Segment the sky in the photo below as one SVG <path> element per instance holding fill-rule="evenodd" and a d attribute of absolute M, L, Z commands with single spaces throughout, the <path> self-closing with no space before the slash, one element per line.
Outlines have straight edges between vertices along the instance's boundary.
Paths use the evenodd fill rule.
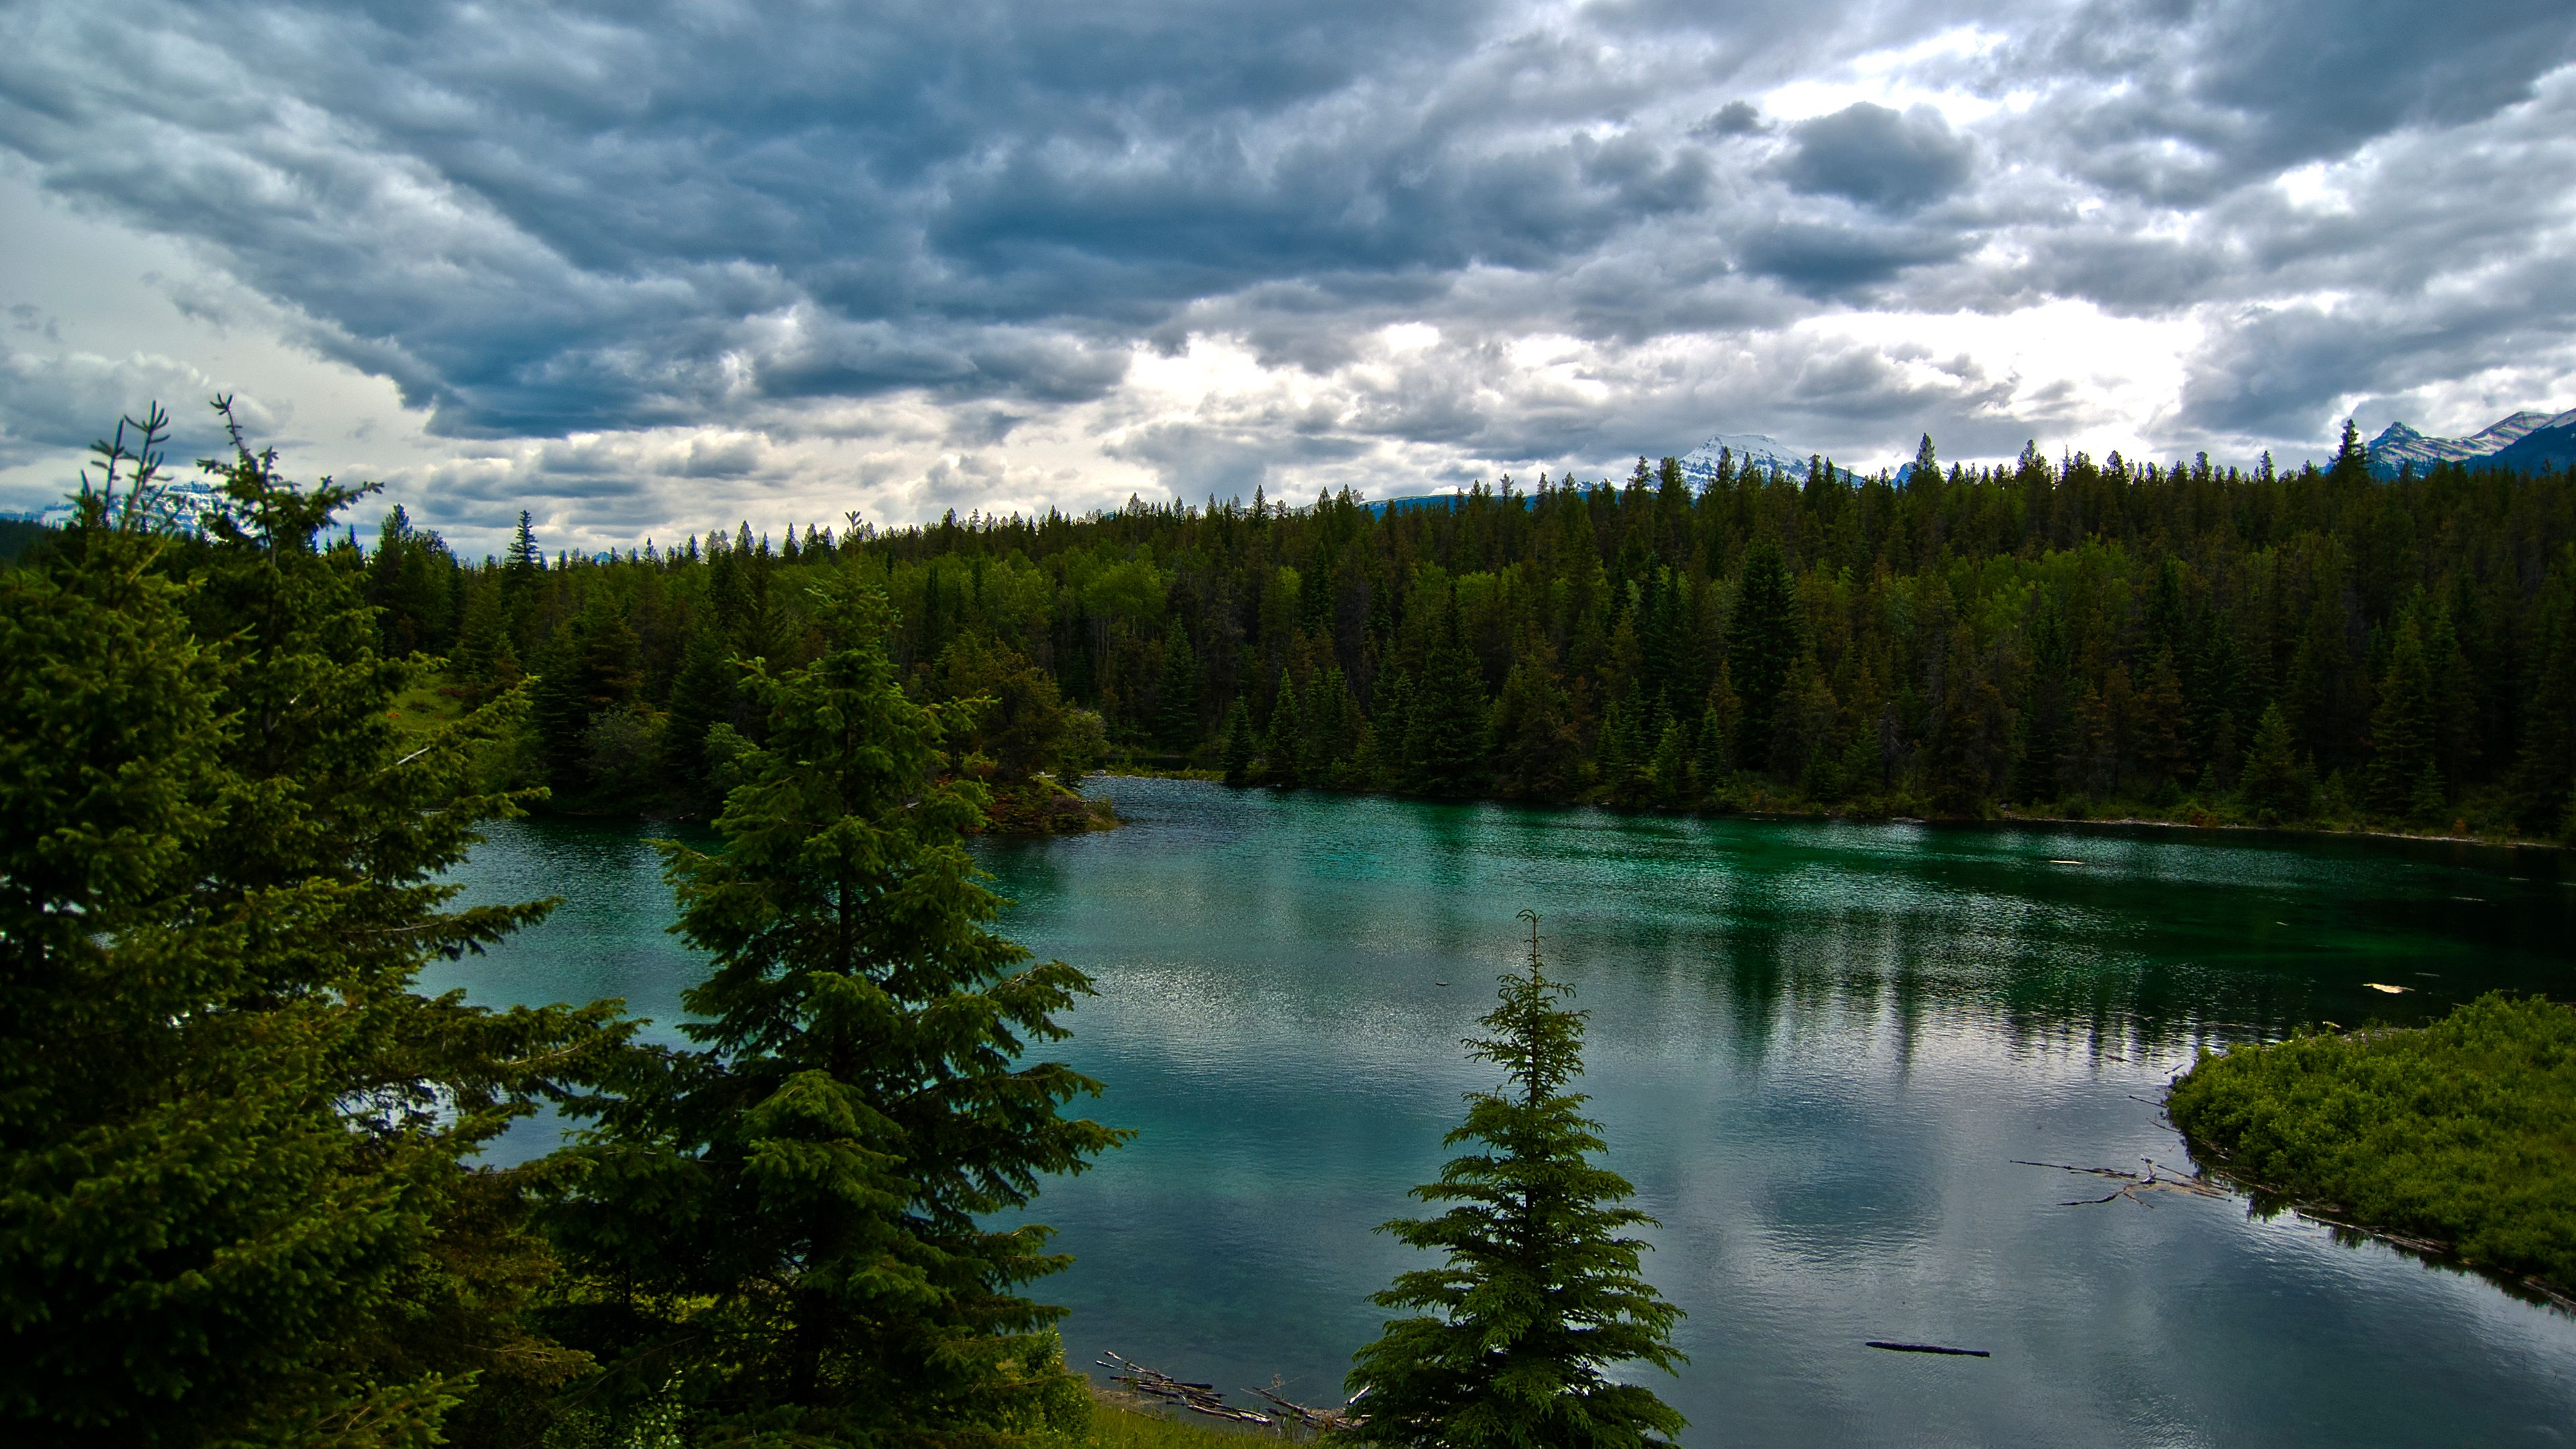
<path fill-rule="evenodd" d="M 370 480 L 469 555 L 497 548 L 523 508 L 548 546 L 586 552 L 724 528 L 1112 507 L 1127 499 L 1441 492 L 1479 478 L 1613 475 L 1721 432 L 1758 432 L 1865 469 L 1910 458 L 1922 433 L 1953 461 L 2070 450 L 2234 462 L 2323 454 L 2345 418 L 2459 435 L 2517 409 L 2576 407 L 2576 11 L 2563 0 L 2004 1 L 1618 0 L 1572 5 L 1409 0 L 562 4 L 15 0 L 0 19 L 0 511 L 44 506 L 74 482 L 86 444 L 156 399 L 179 418 L 179 458 L 214 450 L 208 398 L 222 392 L 291 476 Z"/>

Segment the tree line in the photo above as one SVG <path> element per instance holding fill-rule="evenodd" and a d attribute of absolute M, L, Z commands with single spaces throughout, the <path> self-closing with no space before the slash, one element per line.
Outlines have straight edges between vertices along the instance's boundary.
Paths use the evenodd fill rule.
<path fill-rule="evenodd" d="M 1220 771 L 1233 783 L 1688 809 L 1819 810 L 1960 817 L 2113 815 L 2565 835 L 2576 793 L 2576 508 L 2566 475 L 2437 470 L 2377 481 L 2350 425 L 2332 462 L 2288 470 L 2024 454 L 2007 467 L 1942 468 L 1929 438 L 1901 476 L 1858 477 L 1818 457 L 1800 478 L 1723 459 L 1704 480 L 1641 458 L 1625 481 L 1503 480 L 1448 498 L 1373 505 L 1346 490 L 1312 503 L 1129 504 L 1091 517 L 950 515 L 927 527 L 735 530 L 589 558 L 547 557 L 525 517 L 508 556 L 467 564 L 395 509 L 372 542 L 339 545 L 380 614 L 381 648 L 445 656 L 447 693 L 467 704 L 531 682 L 523 776 L 568 809 L 706 813 L 763 722 L 739 684 L 742 659 L 799 664 L 820 649 L 806 585 L 846 573 L 894 604 L 886 643 L 908 694 L 927 703 L 988 696 L 970 748 L 1007 824 L 1074 820 L 1047 786 L 1106 760 Z"/>
<path fill-rule="evenodd" d="M 207 461 L 223 501 L 183 522 L 164 506 L 160 412 L 107 443 L 67 525 L 0 578 L 0 1418 L 17 1444 L 651 1449 L 688 1444 L 1072 1448 L 1087 1441 L 1093 1404 L 1028 1286 L 1067 1265 L 1041 1225 L 1000 1221 L 1128 1135 L 1067 1110 L 1102 1086 L 1045 1056 L 1089 979 L 1003 939 L 965 841 L 986 824 L 1002 756 L 1035 726 L 988 723 L 1005 698 L 954 693 L 969 666 L 947 647 L 930 689 L 890 646 L 906 628 L 874 573 L 734 550 L 747 628 L 772 619 L 793 650 L 734 652 L 698 746 L 721 775 L 709 851 L 662 842 L 681 937 L 707 960 L 676 1046 L 642 1042 L 619 1002 L 494 1009 L 419 990 L 420 972 L 543 920 L 554 901 L 460 908 L 449 880 L 487 823 L 540 803 L 546 708 L 581 722 L 571 769 L 592 769 L 615 711 L 666 742 L 685 695 L 646 716 L 633 625 L 524 548 L 455 610 L 462 671 L 423 652 L 425 618 L 370 601 L 427 578 L 423 601 L 456 584 L 394 520 L 372 557 L 333 530 L 366 489 L 291 485 L 233 429 L 233 457 Z M 1682 1420 L 1647 1391 L 1603 1372 L 1629 1358 L 1670 1367 L 1672 1310 L 1642 1279 L 1629 1184 L 1593 1164 L 1599 1129 L 1578 1112 L 1582 1018 L 1542 974 L 1534 925 L 1530 957 L 1471 1049 L 1504 1070 L 1451 1140 L 1481 1144 L 1419 1193 L 1449 1211 L 1389 1229 L 1446 1257 L 1377 1300 L 1417 1310 L 1359 1356 L 1375 1442 L 1429 1446 L 1523 1442 L 1665 1444 Z M 549 1109 L 574 1129 L 557 1150 L 515 1167 L 480 1160 L 510 1124 Z M 1060 716 L 1053 685 L 993 647 L 983 667 Z M 522 640 L 553 673 L 508 677 Z M 559 632 L 518 632 L 571 601 Z"/>

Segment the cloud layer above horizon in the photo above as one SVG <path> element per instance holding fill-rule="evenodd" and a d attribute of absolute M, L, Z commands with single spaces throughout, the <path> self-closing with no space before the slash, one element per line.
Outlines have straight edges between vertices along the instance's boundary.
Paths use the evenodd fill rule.
<path fill-rule="evenodd" d="M 477 545 L 527 506 L 567 544 L 604 547 L 726 523 L 1031 508 L 1355 486 L 1380 496 L 1683 450 L 1714 430 L 1761 431 L 1869 467 L 1931 432 L 1948 456 L 2004 456 L 2022 446 L 2304 455 L 2348 415 L 2466 431 L 2518 406 L 2576 406 L 2576 24 L 2563 3 L 2015 3 L 1185 4 L 999 5 L 33 3 L 0 14 L 0 182 L 17 216 L 0 349 L 0 507 L 41 502 L 116 411 L 235 388 L 304 471 L 379 477 L 423 519 Z"/>

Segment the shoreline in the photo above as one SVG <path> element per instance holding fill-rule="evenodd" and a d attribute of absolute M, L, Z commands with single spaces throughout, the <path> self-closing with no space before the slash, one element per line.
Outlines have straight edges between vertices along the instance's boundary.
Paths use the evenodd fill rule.
<path fill-rule="evenodd" d="M 2175 1130 L 2200 1170 L 2199 1177 L 2246 1198 L 2251 1212 L 2266 1217 L 2286 1212 L 2328 1228 L 2341 1237 L 2378 1241 L 2434 1267 L 2480 1277 L 2514 1297 L 2576 1317 L 2576 1285 L 2562 1285 L 2538 1275 L 2514 1273 L 2463 1255 L 2451 1241 L 2408 1234 L 2362 1221 L 2344 1205 L 2301 1196 L 2246 1176 L 2230 1164 L 2227 1153 L 2177 1126 Z"/>
<path fill-rule="evenodd" d="M 1984 816 L 1905 815 L 1825 806 L 1809 808 L 1715 808 L 1625 807 L 1602 802 L 1474 796 L 1434 797 L 1385 790 L 1298 786 L 1243 785 L 1232 789 L 1290 791 L 1443 804 L 1489 804 L 1541 810 L 1596 810 L 1627 816 L 1927 825 L 1938 827 L 2033 827 L 2116 830 L 2153 829 L 2186 832 L 2227 832 L 2290 839 L 2319 840 L 2349 839 L 2567 852 L 2576 847 L 2568 842 L 2511 835 L 2429 834 L 2356 825 L 2261 825 L 2221 819 L 2164 819 L 2142 816 L 2073 816 L 2033 814 L 2007 810 Z M 1119 768 L 1093 771 L 1086 779 L 1183 779 L 1223 784 L 1221 773 L 1204 769 L 1163 770 Z"/>
<path fill-rule="evenodd" d="M 2247 1193 L 2254 1213 L 2293 1212 L 2343 1233 L 2375 1238 L 2439 1266 L 2475 1272 L 2516 1296 L 2576 1315 L 2576 1213 L 2570 1210 L 2565 1106 L 2576 1085 L 2567 1050 L 2576 1044 L 2576 1013 L 2546 996 L 2489 992 L 2424 1025 L 2315 1033 L 2203 1052 L 2166 1090 L 2163 1112 L 2206 1178 Z"/>

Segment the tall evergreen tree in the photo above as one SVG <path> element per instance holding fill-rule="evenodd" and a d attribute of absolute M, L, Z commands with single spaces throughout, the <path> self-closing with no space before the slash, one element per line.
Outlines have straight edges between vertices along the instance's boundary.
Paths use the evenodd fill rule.
<path fill-rule="evenodd" d="M 1186 631 L 1176 623 L 1169 628 L 1156 681 L 1156 738 L 1167 749 L 1188 752 L 1200 743 L 1199 704 L 1199 671 Z"/>
<path fill-rule="evenodd" d="M 1284 667 L 1280 673 L 1270 717 L 1263 739 L 1263 774 L 1270 784 L 1293 788 L 1302 782 L 1301 769 L 1305 730 L 1299 689 Z"/>
<path fill-rule="evenodd" d="M 2576 546 L 2569 546 L 2555 562 L 2547 578 L 2533 632 L 2535 637 L 2524 709 L 2521 751 L 2512 775 L 2517 817 L 2526 829 L 2566 828 L 2576 832 Z"/>
<path fill-rule="evenodd" d="M 1060 1311 L 1018 1296 L 1018 1287 L 1063 1267 L 1041 1226 L 991 1223 L 1034 1198 L 1041 1175 L 1079 1171 L 1123 1135 L 1060 1110 L 1099 1085 L 1060 1063 L 1023 1059 L 1066 1033 L 1056 1019 L 1090 984 L 1063 962 L 1026 965 L 1028 953 L 988 929 L 1000 903 L 980 885 L 964 839 L 981 820 L 981 787 L 943 780 L 942 718 L 905 697 L 883 643 L 891 629 L 882 596 L 837 576 L 815 604 L 827 649 L 810 666 L 778 674 L 754 665 L 743 688 L 769 712 L 770 730 L 716 822 L 724 847 L 714 854 L 665 845 L 686 941 L 713 956 L 709 975 L 684 997 L 694 1049 L 638 1051 L 612 1094 L 577 1108 L 600 1124 L 576 1154 L 585 1171 L 552 1220 L 564 1253 L 603 1286 L 586 1333 L 629 1391 L 650 1391 L 675 1377 L 696 1432 L 802 1443 L 993 1443 L 1075 1422 L 1087 1406 L 1047 1327 Z"/>
<path fill-rule="evenodd" d="M 1241 787 L 1251 783 L 1251 773 L 1258 755 L 1247 706 L 1239 696 L 1228 712 L 1224 738 L 1222 763 L 1225 783 L 1231 786 Z"/>
<path fill-rule="evenodd" d="M 1460 797 L 1477 792 L 1490 776 L 1486 752 L 1486 727 L 1490 721 L 1481 669 L 1465 639 L 1454 591 L 1445 602 L 1436 638 L 1426 654 L 1423 672 L 1412 702 L 1408 746 L 1411 786 L 1425 794 Z"/>
<path fill-rule="evenodd" d="M 1494 706 L 1492 727 L 1497 759 L 1497 788 L 1507 794 L 1545 799 L 1561 797 L 1572 789 L 1571 771 L 1580 761 L 1581 743 L 1570 718 L 1570 702 L 1543 659 L 1525 659 L 1513 667 Z"/>
<path fill-rule="evenodd" d="M 2292 733 L 2285 715 L 2277 702 L 2266 707 L 2258 721 L 2253 744 L 2246 761 L 2240 788 L 2244 801 L 2262 823 L 2273 824 L 2298 821 L 2308 814 L 2313 799 L 2313 786 L 2296 757 Z"/>
<path fill-rule="evenodd" d="M 1754 770 L 1766 769 L 1773 738 L 1773 720 L 1800 647 L 1796 605 L 1789 575 L 1776 541 L 1764 537 L 1747 550 L 1734 612 L 1730 621 L 1726 664 L 1733 688 L 1742 703 L 1737 737 L 1739 766 Z"/>
<path fill-rule="evenodd" d="M 1506 1081 L 1495 1090 L 1469 1094 L 1467 1119 L 1444 1140 L 1479 1148 L 1448 1162 L 1437 1181 L 1413 1190 L 1424 1202 L 1455 1204 L 1436 1218 L 1395 1220 L 1381 1227 L 1410 1247 L 1443 1254 L 1443 1266 L 1405 1272 L 1373 1302 L 1417 1314 L 1385 1323 L 1383 1336 L 1357 1353 L 1350 1383 L 1366 1390 L 1371 1442 L 1431 1449 L 1483 1449 L 1487 1446 L 1633 1446 L 1670 1443 L 1686 1421 L 1646 1387 L 1614 1381 L 1603 1371 L 1614 1364 L 1643 1361 L 1672 1373 L 1683 1360 L 1669 1338 L 1679 1314 L 1641 1275 L 1642 1241 L 1621 1234 L 1653 1221 L 1624 1202 L 1634 1191 L 1627 1181 L 1590 1160 L 1606 1146 L 1570 1085 L 1580 1074 L 1585 1013 L 1564 1006 L 1573 989 L 1543 976 L 1535 916 L 1523 911 L 1533 930 L 1528 971 L 1502 976 L 1499 1005 L 1479 1021 L 1487 1034 L 1467 1040 L 1469 1056 L 1502 1067 Z"/>
<path fill-rule="evenodd" d="M 544 912 L 543 905 L 451 911 L 439 875 L 462 858 L 478 824 L 511 804 L 467 789 L 474 739 L 494 728 L 494 711 L 425 736 L 397 736 L 387 706 L 418 666 L 382 659 L 362 575 L 315 546 L 351 490 L 285 486 L 265 452 L 214 465 L 226 499 L 201 540 L 159 534 L 148 501 L 157 428 L 146 428 L 142 457 L 106 444 L 107 474 L 41 572 L 16 572 L 0 592 L 0 1000 L 0 1415 L 20 1442 L 426 1444 L 485 1399 L 578 1370 L 580 1358 L 523 1331 L 514 1308 L 542 1267 L 542 1249 L 520 1229 L 522 1173 L 468 1170 L 464 1162 L 599 1044 L 602 1011 L 484 1011 L 410 990 L 427 958 L 477 949 Z"/>
<path fill-rule="evenodd" d="M 2392 819 L 2418 815 L 2424 792 L 2421 785 L 2428 771 L 2434 771 L 2433 809 L 2438 813 L 2442 796 L 2438 771 L 2439 724 L 2434 684 L 2418 622 L 2411 615 L 2400 625 L 2380 691 L 2380 702 L 2371 722 L 2372 757 L 2369 778 L 2369 803 L 2373 810 Z"/>

